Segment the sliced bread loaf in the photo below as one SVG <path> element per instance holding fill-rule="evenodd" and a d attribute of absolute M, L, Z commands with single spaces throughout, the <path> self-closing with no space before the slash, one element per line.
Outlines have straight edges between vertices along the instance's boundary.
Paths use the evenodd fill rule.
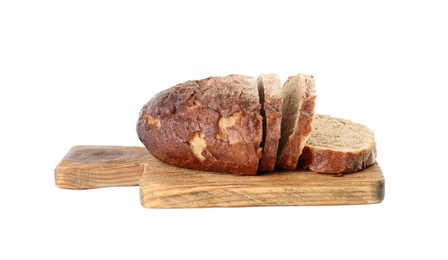
<path fill-rule="evenodd" d="M 321 173 L 348 173 L 358 171 L 376 162 L 376 144 L 374 136 L 374 132 L 365 126 L 345 119 L 331 117 L 324 115 L 315 115 L 313 126 L 310 136 L 302 152 L 299 162 L 300 167 Z"/>
<path fill-rule="evenodd" d="M 259 171 L 270 171 L 274 170 L 275 166 L 279 140 L 281 135 L 282 107 L 282 98 L 281 81 L 279 76 L 275 74 L 262 74 L 257 79 L 260 98 L 263 107 L 262 108 L 261 114 L 263 118 L 263 131 L 264 135 L 262 144 L 263 150 L 262 156 L 259 167 Z"/>
<path fill-rule="evenodd" d="M 181 167 L 239 174 L 256 174 L 262 153 L 260 146 L 262 139 L 262 118 L 260 114 L 261 108 L 256 78 L 238 75 L 230 75 L 223 77 L 211 77 L 200 80 L 184 82 L 157 94 L 145 104 L 140 113 L 137 125 L 137 131 L 139 138 L 151 154 L 159 160 Z"/>
<path fill-rule="evenodd" d="M 313 76 L 304 74 L 297 74 L 297 75 L 289 77 L 283 86 L 282 90 L 283 104 L 282 115 L 281 134 L 276 165 L 280 168 L 294 170 L 297 166 L 299 157 L 311 131 L 314 115 L 314 111 L 316 95 L 315 92 L 315 80 Z"/>

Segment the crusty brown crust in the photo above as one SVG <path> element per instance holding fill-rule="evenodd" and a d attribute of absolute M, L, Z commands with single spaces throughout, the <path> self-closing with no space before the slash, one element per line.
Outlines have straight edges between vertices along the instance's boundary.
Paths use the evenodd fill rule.
<path fill-rule="evenodd" d="M 302 152 L 299 162 L 300 167 L 320 173 L 352 173 L 363 169 L 375 163 L 376 159 L 376 145 L 374 141 L 371 146 L 363 150 L 355 152 L 349 152 L 337 151 L 329 149 L 320 149 L 313 147 L 305 146 Z"/>
<path fill-rule="evenodd" d="M 263 148 L 263 152 L 259 167 L 259 171 L 272 171 L 275 167 L 278 148 L 279 141 L 281 134 L 282 106 L 282 102 L 281 81 L 278 75 L 274 74 L 263 74 L 258 77 L 258 85 L 260 93 L 260 98 L 263 105 L 262 113 L 263 117 L 263 127 L 264 131 Z"/>
<path fill-rule="evenodd" d="M 305 84 L 301 98 L 301 104 L 299 108 L 299 118 L 293 135 L 289 137 L 287 144 L 280 150 L 277 159 L 276 166 L 280 168 L 285 169 L 293 170 L 297 168 L 298 161 L 307 140 L 312 129 L 312 124 L 314 119 L 315 103 L 316 98 L 315 91 L 314 87 L 315 87 L 314 77 L 310 75 L 303 75 L 305 78 Z"/>
<path fill-rule="evenodd" d="M 145 104 L 141 111 L 137 125 L 137 132 L 141 141 L 152 155 L 162 161 L 178 166 L 189 168 L 232 173 L 237 174 L 256 174 L 261 154 L 260 144 L 262 140 L 262 119 L 260 115 L 261 105 L 259 101 L 256 78 L 238 75 L 230 75 L 225 77 L 210 77 L 205 79 L 185 82 L 177 85 L 158 94 Z"/>

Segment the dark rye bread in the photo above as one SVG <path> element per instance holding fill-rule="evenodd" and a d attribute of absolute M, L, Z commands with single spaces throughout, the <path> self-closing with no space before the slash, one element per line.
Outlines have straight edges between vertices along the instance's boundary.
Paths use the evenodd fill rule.
<path fill-rule="evenodd" d="M 189 168 L 238 174 L 255 175 L 257 171 L 262 152 L 260 145 L 262 141 L 262 118 L 260 114 L 261 107 L 257 85 L 257 79 L 240 75 L 230 75 L 223 77 L 211 77 L 200 80 L 184 82 L 159 93 L 146 103 L 141 111 L 137 125 L 137 131 L 139 138 L 151 154 L 159 160 L 178 166 Z"/>
<path fill-rule="evenodd" d="M 281 134 L 282 108 L 282 98 L 281 81 L 279 76 L 275 74 L 262 74 L 257 79 L 260 97 L 260 101 L 263 105 L 262 111 L 264 136 L 263 137 L 263 150 L 262 157 L 260 162 L 259 171 L 272 171 L 275 167 L 278 148 L 279 141 Z"/>
<path fill-rule="evenodd" d="M 280 168 L 292 170 L 296 169 L 299 157 L 311 131 L 314 116 L 315 98 L 316 100 L 315 87 L 315 80 L 313 76 L 300 73 L 294 76 L 289 77 L 282 88 L 283 103 L 281 132 L 282 131 L 281 137 L 279 145 L 278 154 L 276 165 Z"/>
<path fill-rule="evenodd" d="M 324 115 L 315 115 L 313 129 L 300 157 L 299 163 L 300 167 L 321 173 L 348 173 L 355 172 L 375 163 L 376 159 L 376 145 L 374 132 L 365 126 L 345 119 L 331 117 Z"/>

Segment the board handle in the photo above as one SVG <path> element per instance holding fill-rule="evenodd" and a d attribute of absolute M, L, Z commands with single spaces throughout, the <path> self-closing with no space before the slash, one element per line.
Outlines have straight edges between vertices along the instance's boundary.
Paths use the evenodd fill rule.
<path fill-rule="evenodd" d="M 152 157 L 144 147 L 132 146 L 103 146 L 84 145 L 80 146 L 75 146 L 71 148 L 54 170 L 56 186 L 69 189 L 85 189 L 109 187 L 124 186 L 135 186 L 139 184 L 139 180 L 142 174 L 145 163 Z"/>

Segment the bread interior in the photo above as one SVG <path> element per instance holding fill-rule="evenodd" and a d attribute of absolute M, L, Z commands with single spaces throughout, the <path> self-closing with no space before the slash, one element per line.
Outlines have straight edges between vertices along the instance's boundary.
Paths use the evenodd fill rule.
<path fill-rule="evenodd" d="M 285 83 L 282 89 L 283 106 L 282 111 L 281 136 L 279 144 L 278 154 L 282 154 L 284 149 L 289 142 L 291 136 L 293 135 L 298 122 L 299 116 L 299 108 L 301 104 L 301 98 L 303 90 L 299 86 L 299 77 L 295 76 L 289 78 Z"/>
<path fill-rule="evenodd" d="M 322 115 L 315 115 L 312 131 L 306 145 L 324 149 L 329 149 L 347 152 L 348 151 L 355 151 L 364 149 L 372 144 L 372 140 L 374 140 L 373 131 L 363 125 L 352 122 L 348 120 Z"/>

